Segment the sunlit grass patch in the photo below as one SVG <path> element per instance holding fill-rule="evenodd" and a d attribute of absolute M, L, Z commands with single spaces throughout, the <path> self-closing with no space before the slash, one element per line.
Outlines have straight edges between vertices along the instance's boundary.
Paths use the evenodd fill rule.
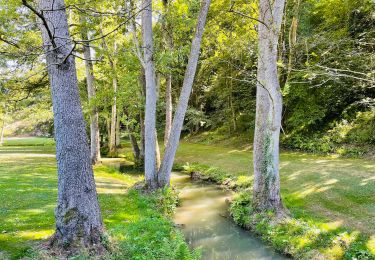
<path fill-rule="evenodd" d="M 57 198 L 57 173 L 56 162 L 53 155 L 54 147 L 47 146 L 0 146 L 0 259 L 17 259 L 27 256 L 35 259 L 39 254 L 34 248 L 54 233 L 54 210 Z M 198 258 L 197 252 L 192 255 L 178 230 L 176 231 L 165 210 L 172 207 L 175 202 L 168 193 L 159 193 L 148 196 L 130 188 L 143 179 L 143 174 L 134 170 L 127 174 L 121 174 L 116 167 L 101 165 L 94 167 L 94 172 L 102 215 L 106 230 L 111 236 L 110 240 L 113 245 L 113 252 L 109 257 L 116 259 L 185 259 Z M 34 141 L 22 143 L 29 145 Z"/>

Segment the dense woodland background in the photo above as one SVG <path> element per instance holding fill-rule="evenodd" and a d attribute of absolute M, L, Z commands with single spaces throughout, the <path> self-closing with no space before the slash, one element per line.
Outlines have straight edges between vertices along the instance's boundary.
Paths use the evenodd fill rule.
<path fill-rule="evenodd" d="M 374 2 L 366 0 L 288 0 L 285 12 L 279 49 L 280 80 L 284 99 L 282 142 L 284 148 L 326 153 L 336 152 L 347 155 L 360 155 L 371 152 L 375 139 L 375 112 L 374 108 L 375 88 L 375 60 L 374 49 L 375 23 Z M 254 127 L 257 49 L 256 3 L 251 1 L 228 1 L 220 0 L 212 3 L 202 45 L 198 71 L 184 126 L 184 135 L 191 135 L 211 131 L 203 137 L 204 141 L 213 141 L 241 135 L 250 142 Z M 91 1 L 87 4 L 68 2 L 71 6 L 69 21 L 71 25 L 74 39 L 80 40 L 80 29 L 88 30 L 91 39 L 115 30 L 105 38 L 106 45 L 101 40 L 93 42 L 95 57 L 94 65 L 97 93 L 94 103 L 98 106 L 102 143 L 106 143 L 111 111 L 111 100 L 116 94 L 121 133 L 126 134 L 127 124 L 139 136 L 139 112 L 142 108 L 142 95 L 135 95 L 143 90 L 139 80 L 142 69 L 136 54 L 131 26 L 117 27 L 126 21 L 129 15 L 122 8 L 121 1 Z M 43 60 L 35 47 L 40 45 L 39 33 L 32 22 L 35 18 L 23 11 L 16 1 L 7 1 L 7 9 L 1 8 L 0 46 L 1 50 L 1 118 L 5 125 L 5 135 L 52 135 L 53 123 L 47 78 L 43 68 Z M 164 96 L 167 72 L 172 71 L 172 100 L 175 105 L 181 86 L 200 1 L 173 1 L 166 10 L 160 3 L 154 7 L 158 20 L 155 26 L 155 46 L 159 93 L 157 126 L 160 140 L 163 136 L 165 121 L 165 101 Z M 77 58 L 82 100 L 88 114 L 86 83 L 83 61 Z M 112 51 L 118 79 L 118 89 L 115 94 L 112 87 L 112 69 L 108 60 Z M 85 15 L 87 21 L 80 24 L 80 15 Z M 82 56 L 82 49 L 76 48 L 77 55 Z M 101 14 L 93 10 L 105 10 Z"/>

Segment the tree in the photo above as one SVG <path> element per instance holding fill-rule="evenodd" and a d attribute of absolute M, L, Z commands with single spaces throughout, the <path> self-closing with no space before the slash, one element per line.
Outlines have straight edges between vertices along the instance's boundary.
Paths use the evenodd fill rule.
<path fill-rule="evenodd" d="M 258 211 L 273 210 L 278 214 L 283 214 L 284 210 L 280 195 L 279 164 L 279 138 L 281 126 L 282 104 L 282 95 L 278 79 L 277 64 L 277 51 L 279 35 L 283 14 L 285 0 L 278 0 L 272 1 L 264 0 L 260 0 L 259 19 L 260 20 L 258 32 L 259 41 L 258 52 L 257 85 L 256 110 L 256 120 L 254 140 L 254 175 L 253 206 Z"/>
<path fill-rule="evenodd" d="M 81 28 L 81 37 L 84 42 L 83 46 L 85 63 L 86 75 L 87 88 L 88 98 L 90 109 L 90 142 L 91 160 L 94 165 L 100 160 L 100 144 L 99 121 L 99 116 L 97 108 L 95 104 L 92 103 L 95 98 L 96 93 L 95 85 L 95 81 L 91 51 L 88 32 L 86 27 Z M 85 19 L 82 15 L 80 18 L 81 24 L 85 24 Z"/>
<path fill-rule="evenodd" d="M 156 108 L 157 96 L 155 72 L 153 57 L 154 53 L 153 43 L 152 20 L 152 0 L 143 0 L 142 7 L 142 33 L 144 54 L 143 58 L 145 74 L 146 88 L 145 125 L 145 179 L 147 187 L 152 189 L 157 188 L 157 171 L 156 166 L 157 162 L 156 157 L 156 127 L 155 129 L 156 121 Z"/>
<path fill-rule="evenodd" d="M 46 60 L 51 89 L 53 106 L 56 147 L 56 155 L 58 171 L 58 200 L 55 212 L 56 224 L 56 230 L 50 244 L 61 247 L 80 245 L 91 246 L 100 245 L 100 238 L 103 232 L 103 225 L 97 195 L 90 156 L 90 152 L 78 89 L 75 61 L 72 52 L 72 44 L 69 32 L 65 4 L 63 0 L 40 0 L 38 11 L 27 2 L 23 0 L 23 4 L 31 10 L 39 17 Z"/>
<path fill-rule="evenodd" d="M 169 71 L 165 77 L 166 78 L 165 93 L 165 110 L 166 118 L 165 123 L 164 144 L 165 148 L 167 145 L 171 130 L 172 124 L 173 111 L 172 94 L 172 75 Z M 169 4 L 168 0 L 163 0 L 164 17 L 162 21 L 163 36 L 166 47 L 168 51 L 171 51 L 173 45 L 172 38 L 169 34 L 168 30 L 170 26 L 169 25 L 166 20 L 166 15 L 167 13 L 169 8 Z"/>
<path fill-rule="evenodd" d="M 110 53 L 110 50 L 103 34 L 102 29 L 101 31 L 103 46 L 105 52 L 109 61 L 112 77 L 113 92 L 113 96 L 111 110 L 110 129 L 108 141 L 109 153 L 110 157 L 115 155 L 117 150 L 116 147 L 116 131 L 117 109 L 117 97 L 118 85 L 117 66 L 116 62 L 114 58 L 114 55 Z M 113 52 L 116 53 L 117 49 L 116 39 L 115 41 L 114 39 Z"/>
<path fill-rule="evenodd" d="M 189 99 L 191 93 L 194 80 L 199 57 L 202 38 L 207 16 L 210 4 L 210 0 L 203 0 L 202 3 L 200 12 L 198 17 L 195 35 L 193 39 L 189 58 L 186 70 L 182 88 L 179 100 L 174 117 L 171 131 L 162 162 L 158 175 L 158 182 L 161 187 L 170 185 L 170 176 L 173 165 L 175 154 L 177 150 L 187 108 Z"/>

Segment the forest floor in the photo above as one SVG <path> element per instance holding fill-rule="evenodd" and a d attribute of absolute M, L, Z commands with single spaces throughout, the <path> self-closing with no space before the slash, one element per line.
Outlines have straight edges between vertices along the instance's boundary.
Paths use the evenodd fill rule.
<path fill-rule="evenodd" d="M 17 259 L 37 253 L 33 248 L 53 234 L 54 230 L 54 209 L 56 205 L 57 191 L 57 179 L 53 140 L 41 138 L 28 138 L 8 140 L 6 146 L 0 147 L 0 259 Z M 135 183 L 143 179 L 142 174 L 136 173 L 123 175 L 113 168 L 102 165 L 95 167 L 95 177 L 104 223 L 107 231 L 110 236 L 116 259 L 128 259 L 132 258 L 143 259 L 167 258 L 175 255 L 190 254 L 181 234 L 175 228 L 166 213 L 174 206 L 171 201 L 165 202 L 168 198 L 168 194 L 157 194 L 146 196 L 131 188 Z"/>

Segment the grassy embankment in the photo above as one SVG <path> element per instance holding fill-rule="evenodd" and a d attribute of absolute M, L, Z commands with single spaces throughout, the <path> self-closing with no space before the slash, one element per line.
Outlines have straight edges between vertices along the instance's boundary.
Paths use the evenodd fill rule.
<path fill-rule="evenodd" d="M 38 138 L 9 140 L 0 150 L 0 259 L 16 259 L 29 256 L 33 257 L 35 246 L 46 240 L 54 232 L 54 211 L 57 195 L 57 181 L 53 141 L 49 139 Z M 143 195 L 131 188 L 133 184 L 141 180 L 142 176 L 138 174 L 121 174 L 113 168 L 98 165 L 95 169 L 95 176 L 104 223 L 110 239 L 109 243 L 113 250 L 108 257 L 112 259 L 185 259 L 196 258 L 196 254 L 192 255 L 183 239 L 182 235 L 177 231 L 170 220 L 169 215 L 174 208 L 175 198 L 170 192 L 166 191 L 148 196 Z"/>
<path fill-rule="evenodd" d="M 252 162 L 252 152 L 245 149 L 200 144 L 182 143 L 177 153 L 176 161 L 180 164 L 185 164 L 184 169 L 189 172 L 200 172 L 202 178 L 222 184 L 237 191 L 237 195 L 231 207 L 231 213 L 237 223 L 258 233 L 278 250 L 296 257 L 311 259 L 315 257 L 322 257 L 330 259 L 375 259 L 375 161 L 364 159 L 348 159 L 289 152 L 281 152 L 281 184 L 283 201 L 291 213 L 292 219 L 273 227 L 270 223 L 273 213 L 260 216 L 256 213 L 251 216 Z"/>

